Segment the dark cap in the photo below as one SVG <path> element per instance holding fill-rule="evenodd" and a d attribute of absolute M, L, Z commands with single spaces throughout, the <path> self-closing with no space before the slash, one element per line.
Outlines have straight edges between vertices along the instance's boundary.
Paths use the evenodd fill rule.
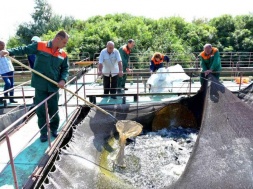
<path fill-rule="evenodd" d="M 133 39 L 129 39 L 128 42 L 129 43 L 135 42 L 134 41 Z"/>

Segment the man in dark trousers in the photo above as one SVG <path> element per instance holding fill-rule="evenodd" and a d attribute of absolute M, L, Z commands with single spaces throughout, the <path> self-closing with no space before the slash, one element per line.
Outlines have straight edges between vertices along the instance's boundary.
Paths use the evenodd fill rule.
<path fill-rule="evenodd" d="M 14 55 L 35 54 L 36 58 L 35 62 L 34 69 L 42 74 L 55 81 L 58 82 L 58 86 L 48 81 L 42 77 L 33 73 L 32 76 L 31 86 L 35 88 L 35 104 L 38 104 L 51 95 L 56 92 L 57 93 L 48 100 L 48 111 L 50 119 L 50 125 L 51 133 L 53 137 L 57 137 L 58 133 L 57 132 L 60 120 L 58 112 L 58 104 L 59 96 L 58 89 L 63 88 L 67 80 L 69 73 L 68 71 L 69 69 L 68 57 L 66 53 L 62 48 L 66 46 L 68 42 L 69 36 L 65 31 L 59 31 L 56 35 L 53 40 L 48 41 L 36 42 L 29 45 L 11 49 L 7 50 L 0 51 L 0 56 L 10 55 L 10 56 Z M 40 132 L 41 134 L 40 138 L 41 142 L 47 141 L 47 137 L 46 116 L 45 106 L 43 105 L 36 109 L 36 113 L 38 117 L 38 125 L 41 130 Z"/>
<path fill-rule="evenodd" d="M 129 57 L 132 49 L 134 48 L 135 44 L 134 40 L 133 39 L 129 39 L 127 43 L 128 44 L 126 44 L 119 48 L 119 52 L 121 56 L 122 60 L 122 63 L 124 75 L 123 76 L 118 78 L 117 85 L 117 93 L 121 93 L 122 91 L 122 89 L 127 90 L 128 90 L 125 86 L 126 81 L 127 77 L 127 73 L 130 73 L 131 71 L 131 70 L 128 63 L 129 61 Z"/>
<path fill-rule="evenodd" d="M 118 50 L 114 48 L 114 42 L 110 41 L 108 41 L 106 47 L 101 52 L 99 58 L 98 74 L 99 76 L 103 75 L 103 82 L 104 90 L 104 94 L 116 94 L 117 83 L 118 77 L 122 77 L 123 73 L 122 68 L 122 62 L 120 54 Z M 116 96 L 111 96 L 111 98 L 116 99 Z"/>

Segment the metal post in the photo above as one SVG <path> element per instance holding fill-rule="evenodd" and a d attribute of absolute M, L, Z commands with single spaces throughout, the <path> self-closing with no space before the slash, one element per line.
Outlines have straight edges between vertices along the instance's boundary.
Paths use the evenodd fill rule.
<path fill-rule="evenodd" d="M 86 99 L 85 86 L 85 72 L 83 75 L 83 82 L 84 94 L 84 98 Z"/>
<path fill-rule="evenodd" d="M 94 66 L 93 70 L 94 68 L 94 82 L 96 82 L 96 69 L 98 69 L 97 66 Z"/>
<path fill-rule="evenodd" d="M 64 95 L 65 103 L 64 101 L 65 109 L 65 113 L 66 119 L 68 122 L 68 115 L 67 102 L 67 97 L 66 90 L 64 90 Z"/>
<path fill-rule="evenodd" d="M 137 75 L 137 118 L 138 116 L 138 110 L 139 96 L 139 72 Z"/>
<path fill-rule="evenodd" d="M 242 80 L 242 72 L 240 72 L 240 79 L 239 90 L 240 92 Z"/>
<path fill-rule="evenodd" d="M 75 80 L 76 88 L 76 92 L 75 92 L 78 96 L 78 90 L 77 77 Z M 79 103 L 78 104 L 78 100 L 80 99 L 76 98 L 77 102 L 77 107 Z"/>
<path fill-rule="evenodd" d="M 137 75 L 137 105 L 139 101 L 139 72 Z"/>
<path fill-rule="evenodd" d="M 250 53 L 249 60 L 248 67 L 250 67 L 251 59 L 251 51 Z"/>
<path fill-rule="evenodd" d="M 94 71 L 94 83 L 98 77 L 95 76 L 97 76 L 97 72 L 99 64 L 99 60 L 98 63 L 96 59 L 95 59 L 95 55 L 93 61 L 95 61 L 95 65 L 97 65 L 93 67 Z"/>
<path fill-rule="evenodd" d="M 48 105 L 46 100 L 45 104 L 46 116 L 46 122 L 48 134 L 48 141 L 50 149 L 51 147 L 51 141 L 50 138 L 51 140 L 50 134 L 51 134 L 50 130 L 50 126 L 48 114 Z"/>
<path fill-rule="evenodd" d="M 134 77 L 133 68 L 133 62 L 130 61 L 130 56 L 129 58 L 129 65 L 130 67 L 128 68 L 132 69 L 132 73 L 131 71 L 132 75 L 132 82 L 133 80 L 133 75 Z"/>
<path fill-rule="evenodd" d="M 74 67 L 74 72 L 75 76 L 77 72 L 76 69 L 76 65 L 74 64 L 73 63 Z"/>
<path fill-rule="evenodd" d="M 15 188 L 18 189 L 18 184 L 16 172 L 13 158 L 11 147 L 10 140 L 8 135 L 6 132 L 6 140 L 9 154 L 11 167 L 12 168 L 12 172 L 14 181 Z"/>
<path fill-rule="evenodd" d="M 25 113 L 27 113 L 27 110 L 25 98 L 23 86 L 21 87 L 22 91 L 23 101 L 25 109 Z M 28 115 L 26 118 L 28 119 Z"/>
<path fill-rule="evenodd" d="M 147 83 L 144 79 L 143 83 L 144 85 L 144 93 L 148 93 L 146 91 L 147 84 L 146 86 Z"/>
<path fill-rule="evenodd" d="M 188 96 L 190 96 L 191 92 L 191 88 L 192 78 L 192 73 L 191 71 L 190 78 L 190 87 Z"/>

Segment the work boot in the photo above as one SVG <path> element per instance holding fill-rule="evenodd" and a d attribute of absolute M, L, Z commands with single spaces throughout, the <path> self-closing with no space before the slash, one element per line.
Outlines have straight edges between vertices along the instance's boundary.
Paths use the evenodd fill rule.
<path fill-rule="evenodd" d="M 16 103 L 18 102 L 13 99 L 10 99 L 10 103 Z"/>
<path fill-rule="evenodd" d="M 117 99 L 117 97 L 115 96 L 111 96 L 112 99 Z"/>
<path fill-rule="evenodd" d="M 45 142 L 49 139 L 48 138 L 47 134 L 41 134 L 40 138 L 41 142 Z"/>
<path fill-rule="evenodd" d="M 56 138 L 58 135 L 57 131 L 53 131 L 51 132 L 52 136 Z"/>

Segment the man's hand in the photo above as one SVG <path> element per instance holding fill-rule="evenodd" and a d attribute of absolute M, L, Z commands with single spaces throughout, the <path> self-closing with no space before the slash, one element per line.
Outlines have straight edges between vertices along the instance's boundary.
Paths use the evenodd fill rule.
<path fill-rule="evenodd" d="M 123 71 L 119 71 L 118 76 L 121 77 L 123 76 Z"/>
<path fill-rule="evenodd" d="M 98 71 L 97 74 L 99 76 L 103 75 L 102 74 L 102 71 Z"/>
<path fill-rule="evenodd" d="M 58 83 L 58 87 L 60 88 L 64 88 L 65 84 L 65 82 L 66 81 L 62 80 Z"/>
<path fill-rule="evenodd" d="M 132 73 L 134 71 L 131 69 L 127 68 L 126 70 L 128 74 Z"/>
<path fill-rule="evenodd" d="M 8 56 L 9 54 L 10 53 L 6 50 L 2 50 L 1 52 L 0 50 L 0 57 Z"/>
<path fill-rule="evenodd" d="M 207 70 L 203 73 L 205 73 L 205 77 L 211 73 L 212 73 L 212 70 Z"/>

